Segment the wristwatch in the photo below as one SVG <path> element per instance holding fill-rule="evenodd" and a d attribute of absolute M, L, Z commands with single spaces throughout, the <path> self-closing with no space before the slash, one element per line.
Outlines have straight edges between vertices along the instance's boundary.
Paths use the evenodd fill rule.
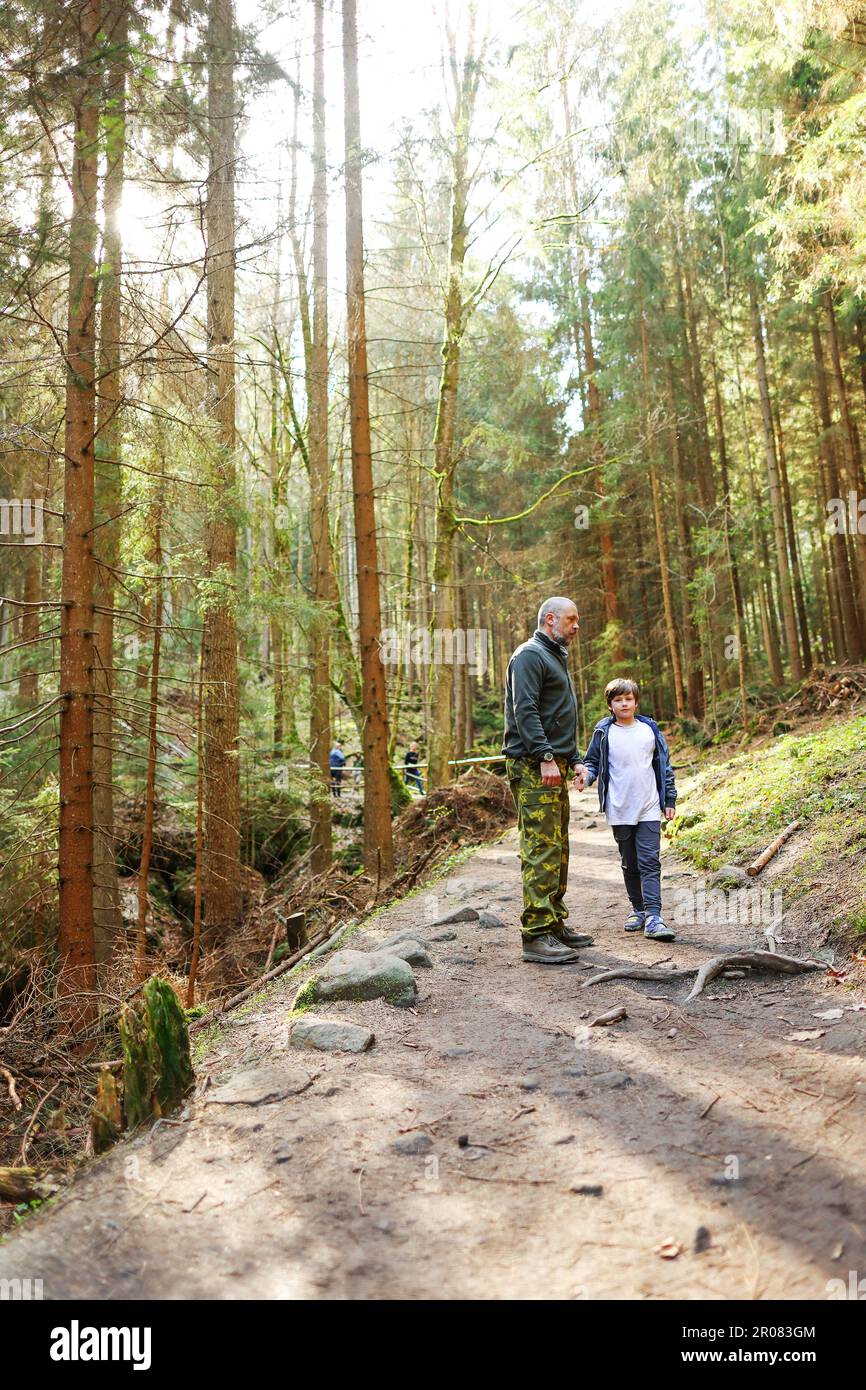
<path fill-rule="evenodd" d="M 549 763 L 555 761 L 555 755 L 551 752 L 547 752 L 543 757 L 542 761 Z"/>

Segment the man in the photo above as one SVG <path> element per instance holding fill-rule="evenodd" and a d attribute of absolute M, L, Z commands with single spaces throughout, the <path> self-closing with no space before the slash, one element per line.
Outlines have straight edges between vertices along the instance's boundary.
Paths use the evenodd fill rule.
<path fill-rule="evenodd" d="M 339 798 L 341 794 L 343 771 L 347 761 L 342 749 L 340 741 L 335 741 L 329 755 L 329 760 L 331 783 L 331 792 L 333 796 Z"/>
<path fill-rule="evenodd" d="M 568 914 L 564 901 L 568 875 L 570 810 L 567 777 L 571 768 L 577 790 L 583 790 L 587 769 L 577 760 L 577 701 L 567 666 L 568 645 L 577 634 L 579 621 L 576 605 L 565 597 L 551 597 L 540 606 L 536 633 L 514 651 L 507 668 L 505 696 L 505 731 L 502 750 L 518 816 L 524 908 L 522 915 L 523 959 L 534 963 L 561 964 L 577 961 L 577 948 L 593 944 L 591 937 L 568 930 L 564 923 Z"/>

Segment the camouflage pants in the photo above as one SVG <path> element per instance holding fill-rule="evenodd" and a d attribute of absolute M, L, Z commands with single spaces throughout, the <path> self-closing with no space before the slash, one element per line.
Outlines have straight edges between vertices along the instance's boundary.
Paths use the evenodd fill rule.
<path fill-rule="evenodd" d="M 568 830 L 570 809 L 568 793 L 568 765 L 564 757 L 556 760 L 563 780 L 558 788 L 544 787 L 538 761 L 507 758 L 506 770 L 517 809 L 524 908 L 521 919 L 523 936 L 527 938 L 561 930 L 568 915 L 564 902 L 568 876 L 569 850 Z"/>

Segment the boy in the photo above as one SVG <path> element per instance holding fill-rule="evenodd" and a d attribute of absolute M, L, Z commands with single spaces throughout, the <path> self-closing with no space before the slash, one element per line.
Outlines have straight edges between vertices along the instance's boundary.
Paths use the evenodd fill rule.
<path fill-rule="evenodd" d="M 625 923 L 626 932 L 644 931 L 645 938 L 660 941 L 673 941 L 676 933 L 661 918 L 660 816 L 671 822 L 675 816 L 676 791 L 674 774 L 665 740 L 653 718 L 636 713 L 640 690 L 635 681 L 617 678 L 606 685 L 605 698 L 611 713 L 597 724 L 586 756 L 587 786 L 598 779 L 599 801 L 619 847 L 626 890 L 634 910 Z"/>

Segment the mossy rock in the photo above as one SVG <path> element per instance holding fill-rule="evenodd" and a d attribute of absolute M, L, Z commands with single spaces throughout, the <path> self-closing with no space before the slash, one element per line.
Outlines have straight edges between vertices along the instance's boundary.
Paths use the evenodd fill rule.
<path fill-rule="evenodd" d="M 296 1016 L 303 1014 L 315 1003 L 316 995 L 316 976 L 310 976 L 299 988 L 296 993 L 291 1008 L 291 1015 Z"/>
<path fill-rule="evenodd" d="M 293 1003 L 293 1014 L 302 1011 L 316 1001 L 343 1000 L 361 1001 L 381 998 L 396 1007 L 409 1007 L 414 1004 L 416 995 L 415 978 L 411 967 L 406 961 L 382 951 L 366 952 L 347 949 L 336 953 L 323 968 L 300 988 Z"/>

